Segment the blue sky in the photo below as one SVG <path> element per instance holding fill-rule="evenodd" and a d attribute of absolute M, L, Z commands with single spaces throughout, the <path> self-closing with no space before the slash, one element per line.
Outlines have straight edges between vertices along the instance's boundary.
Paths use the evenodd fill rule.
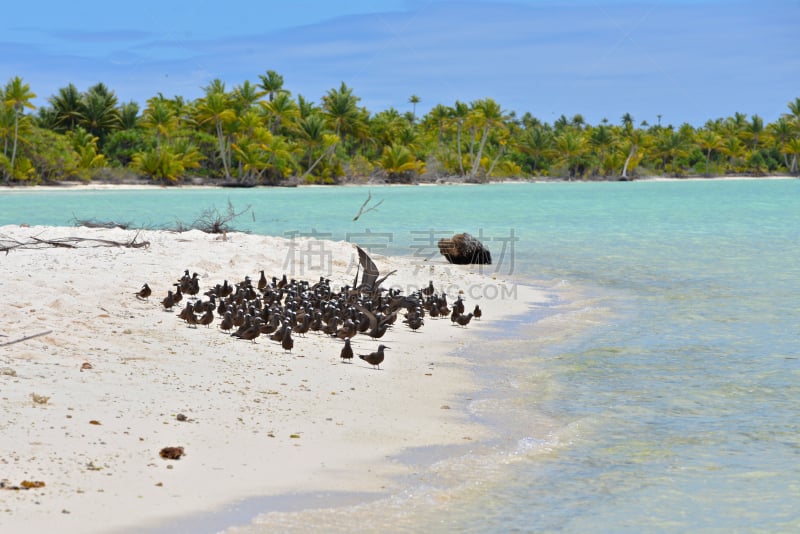
<path fill-rule="evenodd" d="M 3 7 L 0 23 L 0 82 L 19 75 L 31 86 L 39 106 L 70 81 L 82 90 L 102 80 L 124 101 L 133 100 L 141 104 L 158 92 L 196 99 L 211 79 L 222 78 L 230 88 L 272 69 L 284 75 L 286 88 L 318 103 L 326 91 L 345 81 L 371 112 L 389 108 L 410 111 L 409 95 L 420 95 L 419 114 L 435 105 L 493 97 L 506 111 L 529 112 L 547 122 L 580 112 L 590 124 L 606 118 L 615 123 L 628 111 L 639 121 L 678 125 L 685 122 L 700 126 L 708 119 L 740 113 L 757 114 L 770 122 L 787 110 L 787 103 L 800 95 L 800 0 L 674 0 L 519 0 L 497 1 L 401 0 L 332 2 L 328 0 L 307 0 L 276 2 L 198 0 L 115 2 L 89 0 L 77 2 L 45 1 L 32 3 L 12 2 Z"/>

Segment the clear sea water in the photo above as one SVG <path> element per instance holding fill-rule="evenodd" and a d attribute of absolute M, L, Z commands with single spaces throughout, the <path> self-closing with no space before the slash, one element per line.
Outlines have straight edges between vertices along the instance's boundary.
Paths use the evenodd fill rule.
<path fill-rule="evenodd" d="M 312 234 L 374 245 L 375 253 L 432 256 L 437 238 L 464 230 L 482 238 L 492 250 L 496 262 L 487 272 L 546 290 L 548 303 L 507 324 L 493 324 L 488 335 L 462 352 L 476 363 L 482 389 L 459 401 L 477 420 L 493 429 L 494 438 L 441 450 L 411 451 L 403 460 L 419 463 L 418 473 L 407 478 L 400 493 L 367 497 L 308 496 L 309 506 L 322 509 L 301 511 L 303 498 L 266 501 L 252 511 L 273 512 L 252 532 L 316 529 L 322 531 L 547 532 L 800 532 L 800 180 L 554 183 L 465 186 L 306 188 L 295 189 L 0 192 L 0 224 L 70 225 L 75 217 L 153 226 L 192 222 L 205 207 L 252 209 L 233 223 L 239 229 L 274 235 Z M 370 192 L 379 206 L 356 221 L 351 220 Z M 335 501 L 342 506 L 326 509 L 323 503 Z"/>

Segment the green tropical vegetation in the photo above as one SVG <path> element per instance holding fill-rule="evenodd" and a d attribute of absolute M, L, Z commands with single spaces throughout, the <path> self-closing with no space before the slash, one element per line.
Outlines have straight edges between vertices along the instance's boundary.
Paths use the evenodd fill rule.
<path fill-rule="evenodd" d="M 709 119 L 702 127 L 669 124 L 638 122 L 627 112 L 615 124 L 604 118 L 599 125 L 587 124 L 581 115 L 561 116 L 550 125 L 527 112 L 520 117 L 491 98 L 434 105 L 426 115 L 416 114 L 420 96 L 410 94 L 411 111 L 403 113 L 393 108 L 373 112 L 363 107 L 353 88 L 343 82 L 327 91 L 317 103 L 285 88 L 283 75 L 268 69 L 256 83 L 246 81 L 229 89 L 222 80 L 212 80 L 195 101 L 156 94 L 141 106 L 135 102 L 121 103 L 113 90 L 100 82 L 82 91 L 71 83 L 61 88 L 36 110 L 34 91 L 19 77 L 12 77 L 0 90 L 0 173 L 5 184 L 36 184 L 75 180 L 146 179 L 165 184 L 189 181 L 230 185 L 292 185 L 306 183 L 332 184 L 376 179 L 395 184 L 446 179 L 474 182 L 507 179 L 628 180 L 649 176 L 800 175 L 800 97 L 788 103 L 786 113 L 770 124 L 758 116 L 736 112 L 730 117 Z"/>

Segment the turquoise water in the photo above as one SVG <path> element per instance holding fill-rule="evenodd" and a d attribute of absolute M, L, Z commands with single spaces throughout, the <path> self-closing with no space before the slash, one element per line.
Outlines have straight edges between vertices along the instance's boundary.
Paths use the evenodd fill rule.
<path fill-rule="evenodd" d="M 401 493 L 358 506 L 299 515 L 288 512 L 270 516 L 271 528 L 300 529 L 315 518 L 328 528 L 352 529 L 362 525 L 388 530 L 586 532 L 793 532 L 800 528 L 800 195 L 800 180 L 523 184 L 468 186 L 216 190 L 0 192 L 0 223 L 69 224 L 73 218 L 107 220 L 153 226 L 192 222 L 205 207 L 252 209 L 233 223 L 239 229 L 274 235 L 315 234 L 367 244 L 379 253 L 431 256 L 438 237 L 463 230 L 482 237 L 497 261 L 486 270 L 546 289 L 549 304 L 507 325 L 495 325 L 487 338 L 464 350 L 477 365 L 483 389 L 463 403 L 475 418 L 495 429 L 496 438 L 436 454 Z M 378 209 L 351 221 L 370 191 Z"/>

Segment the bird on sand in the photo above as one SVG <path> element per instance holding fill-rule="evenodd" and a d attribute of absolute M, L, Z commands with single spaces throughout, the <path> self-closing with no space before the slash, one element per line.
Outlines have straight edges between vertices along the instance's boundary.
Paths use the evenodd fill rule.
<path fill-rule="evenodd" d="M 168 293 L 167 295 L 161 302 L 161 303 L 165 310 L 170 310 L 174 307 L 175 303 L 174 295 L 172 291 L 168 289 Z"/>
<path fill-rule="evenodd" d="M 147 283 L 144 283 L 144 284 L 141 289 L 137 292 L 135 294 L 138 298 L 143 299 L 148 299 L 151 294 L 152 294 L 152 290 L 151 289 Z"/>
<path fill-rule="evenodd" d="M 380 369 L 379 365 L 384 361 L 384 350 L 390 348 L 382 344 L 381 343 L 378 347 L 377 351 L 371 353 L 366 355 L 360 354 L 359 358 L 365 361 L 376 368 Z"/>
<path fill-rule="evenodd" d="M 286 351 L 291 352 L 293 348 L 294 342 L 291 336 L 292 328 L 288 325 L 285 330 L 283 338 L 281 342 L 282 348 Z"/>
<path fill-rule="evenodd" d="M 340 353 L 340 357 L 344 363 L 350 363 L 354 355 L 352 347 L 351 348 L 350 338 L 345 338 L 345 344 Z"/>
<path fill-rule="evenodd" d="M 213 311 L 211 308 L 207 308 L 204 313 L 201 317 L 197 319 L 197 324 L 203 325 L 207 327 L 212 323 L 214 318 Z"/>
<path fill-rule="evenodd" d="M 430 280 L 428 286 L 422 289 L 422 293 L 427 296 L 430 296 L 434 294 L 435 290 L 434 291 L 434 286 L 432 280 Z"/>
<path fill-rule="evenodd" d="M 480 319 L 482 316 L 482 311 L 479 306 L 479 305 L 476 304 L 476 305 L 472 313 L 473 313 L 473 317 L 476 319 Z"/>
<path fill-rule="evenodd" d="M 465 315 L 460 315 L 456 318 L 456 322 L 461 326 L 466 327 L 466 325 L 470 322 L 473 317 L 473 313 L 469 313 Z"/>
<path fill-rule="evenodd" d="M 255 339 L 260 335 L 259 325 L 259 321 L 252 320 L 249 327 L 244 329 L 241 333 L 234 332 L 234 336 L 245 340 L 249 340 L 253 343 L 255 343 Z"/>
<path fill-rule="evenodd" d="M 224 332 L 229 332 L 233 327 L 233 322 L 232 315 L 230 311 L 226 311 L 224 316 L 220 324 L 220 329 Z"/>
<path fill-rule="evenodd" d="M 420 316 L 411 317 L 405 321 L 411 330 L 416 332 L 420 328 L 424 325 L 424 319 Z"/>

